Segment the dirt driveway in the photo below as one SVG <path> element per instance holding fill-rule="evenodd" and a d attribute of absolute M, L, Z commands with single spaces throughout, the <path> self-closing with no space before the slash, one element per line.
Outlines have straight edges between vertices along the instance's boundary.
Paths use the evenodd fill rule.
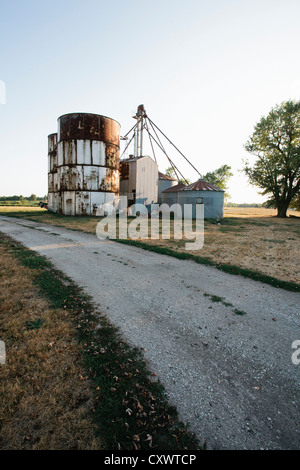
<path fill-rule="evenodd" d="M 124 337 L 132 344 L 143 348 L 145 357 L 165 387 L 171 402 L 177 406 L 181 419 L 188 421 L 202 443 L 206 441 L 208 449 L 300 449 L 300 365 L 292 363 L 292 342 L 300 339 L 299 294 L 278 289 L 238 276 L 228 275 L 213 268 L 181 260 L 110 241 L 101 241 L 92 235 L 24 220 L 0 217 L 0 230 L 47 257 L 92 296 L 99 307 L 122 332 Z"/>

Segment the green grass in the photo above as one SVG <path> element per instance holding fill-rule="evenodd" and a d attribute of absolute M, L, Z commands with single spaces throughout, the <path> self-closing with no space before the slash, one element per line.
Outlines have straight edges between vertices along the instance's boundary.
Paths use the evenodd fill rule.
<path fill-rule="evenodd" d="M 226 307 L 234 307 L 234 305 L 232 303 L 226 302 L 224 298 L 216 295 L 212 295 L 207 293 L 202 294 L 206 297 L 209 297 L 211 301 L 217 303 L 221 303 Z M 236 308 L 234 308 L 233 311 L 236 315 L 244 315 L 247 313 L 243 311 Z M 209 308 L 211 308 L 210 306 Z"/>
<path fill-rule="evenodd" d="M 106 440 L 106 449 L 117 450 L 143 449 L 160 450 L 196 450 L 201 448 L 197 439 L 179 419 L 176 408 L 169 404 L 164 387 L 148 369 L 141 350 L 130 346 L 124 341 L 118 329 L 106 317 L 96 310 L 90 298 L 67 276 L 55 268 L 46 258 L 35 253 L 7 236 L 0 233 L 0 240 L 23 265 L 31 269 L 34 284 L 38 287 L 41 294 L 46 297 L 54 308 L 65 309 L 72 314 L 77 329 L 77 339 L 82 347 L 82 358 L 86 372 L 94 392 L 96 404 L 92 416 L 99 433 Z M 37 329 L 42 326 L 40 319 L 28 323 L 27 328 Z"/>
<path fill-rule="evenodd" d="M 246 314 L 247 313 L 239 309 L 234 309 L 234 313 L 237 315 L 240 315 L 241 316 Z"/>
<path fill-rule="evenodd" d="M 27 321 L 25 324 L 26 328 L 30 330 L 36 330 L 40 328 L 44 324 L 44 320 L 39 318 L 37 318 L 33 321 Z"/>
<path fill-rule="evenodd" d="M 300 285 L 296 283 L 280 280 L 274 277 L 266 275 L 256 271 L 232 265 L 223 264 L 219 264 L 206 257 L 201 257 L 188 252 L 178 252 L 171 249 L 149 244 L 134 240 L 114 240 L 120 243 L 126 244 L 142 248 L 146 250 L 169 256 L 172 256 L 179 259 L 187 259 L 195 261 L 197 263 L 214 267 L 221 271 L 234 275 L 238 275 L 268 284 L 274 287 L 296 292 L 300 292 Z"/>
<path fill-rule="evenodd" d="M 261 239 L 264 241 L 271 243 L 284 244 L 286 241 L 287 240 L 273 239 Z"/>

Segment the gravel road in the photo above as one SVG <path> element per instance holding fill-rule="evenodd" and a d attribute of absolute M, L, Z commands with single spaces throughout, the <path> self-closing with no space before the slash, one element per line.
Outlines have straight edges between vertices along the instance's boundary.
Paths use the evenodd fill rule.
<path fill-rule="evenodd" d="M 167 390 L 170 402 L 176 405 L 180 416 L 198 436 L 201 443 L 206 442 L 208 449 L 300 449 L 300 365 L 292 363 L 292 343 L 300 338 L 299 306 L 300 294 L 279 289 L 238 276 L 233 276 L 189 260 L 184 261 L 106 240 L 101 241 L 95 236 L 29 221 L 0 216 L 0 230 L 50 259 L 55 266 L 67 274 L 91 296 L 104 314 L 121 329 L 124 338 L 133 345 L 143 348 L 151 370 L 155 372 Z"/>

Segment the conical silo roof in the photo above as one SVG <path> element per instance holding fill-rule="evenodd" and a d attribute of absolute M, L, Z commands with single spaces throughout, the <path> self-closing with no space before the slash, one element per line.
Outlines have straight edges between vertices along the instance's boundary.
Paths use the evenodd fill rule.
<path fill-rule="evenodd" d="M 202 179 L 199 179 L 199 180 L 187 186 L 185 186 L 181 189 L 179 190 L 190 191 L 219 191 L 224 192 L 224 190 L 219 188 L 212 184 Z"/>

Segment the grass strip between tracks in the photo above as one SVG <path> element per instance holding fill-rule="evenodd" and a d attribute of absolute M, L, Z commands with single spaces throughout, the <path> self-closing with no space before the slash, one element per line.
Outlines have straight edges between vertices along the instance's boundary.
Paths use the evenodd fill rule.
<path fill-rule="evenodd" d="M 266 275 L 256 271 L 232 265 L 217 263 L 208 258 L 199 256 L 188 252 L 177 251 L 159 246 L 153 245 L 136 240 L 124 240 L 119 239 L 114 241 L 144 249 L 150 251 L 184 260 L 191 260 L 197 263 L 217 268 L 217 269 L 229 274 L 238 275 L 268 284 L 274 287 L 296 292 L 300 292 L 300 285 L 296 283 L 281 280 L 271 276 Z"/>

